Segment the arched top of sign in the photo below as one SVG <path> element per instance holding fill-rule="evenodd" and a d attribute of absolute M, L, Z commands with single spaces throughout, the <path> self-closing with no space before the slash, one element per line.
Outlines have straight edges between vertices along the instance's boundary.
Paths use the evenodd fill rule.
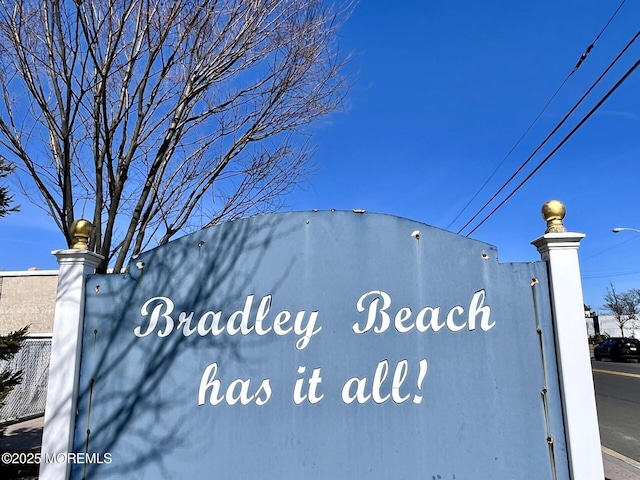
<path fill-rule="evenodd" d="M 237 255 L 246 255 L 258 262 L 267 251 L 272 255 L 271 262 L 291 262 L 293 257 L 305 257 L 305 266 L 320 258 L 322 264 L 339 264 L 342 269 L 379 269 L 385 259 L 413 263 L 412 269 L 419 268 L 426 261 L 433 267 L 451 271 L 498 262 L 497 249 L 492 245 L 458 235 L 426 224 L 395 216 L 357 211 L 318 211 L 265 214 L 235 220 L 203 229 L 141 254 L 129 264 L 129 274 L 136 279 L 142 272 L 157 268 L 170 269 L 174 272 L 188 272 L 217 265 L 236 264 Z"/>

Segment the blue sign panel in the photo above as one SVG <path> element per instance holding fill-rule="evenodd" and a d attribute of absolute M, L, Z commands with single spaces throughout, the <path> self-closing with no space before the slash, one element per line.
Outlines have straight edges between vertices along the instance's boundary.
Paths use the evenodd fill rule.
<path fill-rule="evenodd" d="M 75 451 L 106 460 L 73 465 L 72 478 L 343 479 L 569 479 L 545 263 L 499 264 L 495 247 L 409 220 L 378 214 L 343 212 L 302 212 L 258 216 L 219 225 L 187 236 L 139 256 L 130 264 L 128 274 L 92 275 L 87 284 Z"/>

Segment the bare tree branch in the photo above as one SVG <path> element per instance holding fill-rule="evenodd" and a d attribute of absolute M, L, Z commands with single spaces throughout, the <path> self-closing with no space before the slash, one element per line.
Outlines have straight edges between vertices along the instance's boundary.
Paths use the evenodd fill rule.
<path fill-rule="evenodd" d="M 280 196 L 303 178 L 313 149 L 303 127 L 339 108 L 345 91 L 344 62 L 337 45 L 337 31 L 351 7 L 328 6 L 322 0 L 116 0 L 70 1 L 0 0 L 0 154 L 31 177 L 41 199 L 68 240 L 76 205 L 91 207 L 96 231 L 93 246 L 116 270 L 120 270 L 131 257 L 151 245 L 165 243 L 176 235 L 230 218 L 278 208 Z"/>
<path fill-rule="evenodd" d="M 604 310 L 613 316 L 617 325 L 621 332 L 621 336 L 625 337 L 624 330 L 625 326 L 630 322 L 635 322 L 640 312 L 640 290 L 634 289 L 619 294 L 611 283 L 604 298 L 605 302 L 603 306 Z"/>

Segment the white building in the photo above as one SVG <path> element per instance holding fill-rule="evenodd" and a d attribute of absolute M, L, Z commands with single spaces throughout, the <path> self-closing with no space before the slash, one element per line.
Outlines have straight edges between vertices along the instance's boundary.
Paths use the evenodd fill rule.
<path fill-rule="evenodd" d="M 614 316 L 608 315 L 601 315 L 598 317 L 601 334 L 607 334 L 612 337 L 618 337 L 623 336 L 627 337 L 640 338 L 640 319 L 636 320 L 629 320 L 624 326 L 624 335 L 620 335 L 622 333 Z M 594 332 L 593 318 L 586 318 L 588 334 L 593 336 Z"/>

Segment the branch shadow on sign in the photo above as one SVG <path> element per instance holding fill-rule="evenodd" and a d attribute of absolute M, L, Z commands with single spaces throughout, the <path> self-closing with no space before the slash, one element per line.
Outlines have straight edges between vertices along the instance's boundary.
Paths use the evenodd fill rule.
<path fill-rule="evenodd" d="M 132 261 L 126 274 L 94 275 L 87 282 L 83 344 L 74 451 L 91 455 L 90 462 L 73 465 L 72 479 L 96 475 L 117 478 L 142 470 L 166 477 L 176 477 L 174 461 L 175 456 L 196 455 L 206 448 L 206 439 L 193 437 L 189 429 L 189 417 L 197 405 L 197 391 L 202 370 L 214 358 L 223 365 L 231 361 L 249 370 L 259 357 L 252 356 L 251 347 L 273 341 L 269 336 L 250 339 L 224 334 L 217 335 L 197 330 L 196 325 L 203 311 L 221 312 L 222 319 L 247 305 L 248 293 L 253 294 L 253 274 L 259 270 L 271 270 L 273 290 L 259 294 L 274 294 L 299 259 L 293 257 L 279 259 L 278 268 L 270 268 L 263 253 L 275 238 L 288 237 L 293 227 L 279 228 L 277 216 L 265 216 L 257 220 L 231 222 L 222 228 L 214 227 L 200 231 L 145 253 Z"/>

